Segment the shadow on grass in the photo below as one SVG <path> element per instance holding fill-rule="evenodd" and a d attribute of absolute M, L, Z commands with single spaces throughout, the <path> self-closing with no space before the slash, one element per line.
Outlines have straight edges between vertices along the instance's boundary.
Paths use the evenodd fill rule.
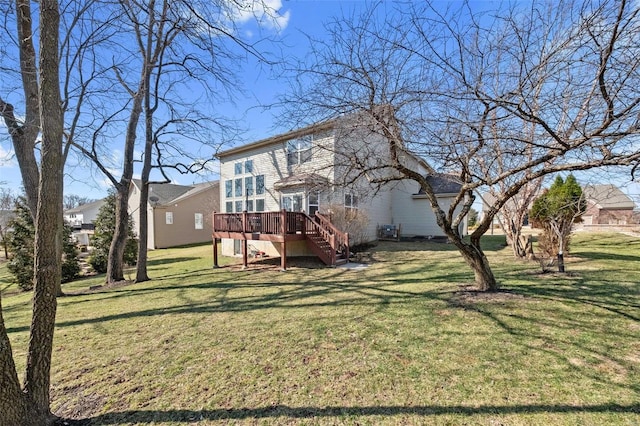
<path fill-rule="evenodd" d="M 602 252 L 598 252 L 576 251 L 575 255 L 582 258 L 586 258 L 592 260 L 610 260 L 619 261 L 640 262 L 640 256 L 626 255 L 622 254 Z"/>
<path fill-rule="evenodd" d="M 346 417 L 410 415 L 422 416 L 459 415 L 467 416 L 472 415 L 492 415 L 552 413 L 640 413 L 640 404 L 623 405 L 617 404 L 583 405 L 559 405 L 517 405 L 511 406 L 491 405 L 474 407 L 461 405 L 445 406 L 382 406 L 360 407 L 291 407 L 284 405 L 277 405 L 260 408 L 223 409 L 209 410 L 171 410 L 163 411 L 145 410 L 103 414 L 89 419 L 70 421 L 59 424 L 82 425 L 111 425 L 128 424 L 135 422 L 139 424 L 159 422 L 191 422 L 203 420 L 273 419 L 278 418 L 301 419 L 322 417 L 326 418 L 330 417 L 341 418 Z"/>
<path fill-rule="evenodd" d="M 393 289 L 398 283 L 393 281 L 375 285 L 368 285 L 334 282 L 341 272 L 336 271 L 332 276 L 324 277 L 325 281 L 312 281 L 295 283 L 267 282 L 245 284 L 228 282 L 192 284 L 181 286 L 165 286 L 160 288 L 130 289 L 119 289 L 117 297 L 123 297 L 130 294 L 175 290 L 199 289 L 217 291 L 207 300 L 149 309 L 132 311 L 67 321 L 56 322 L 56 328 L 70 327 L 80 325 L 95 324 L 124 319 L 181 314 L 202 313 L 239 312 L 273 308 L 290 309 L 335 306 L 370 306 L 382 308 L 392 302 L 412 301 L 420 297 L 431 299 L 445 299 L 448 292 L 436 291 L 415 292 Z M 227 297 L 230 290 L 241 290 L 245 288 L 255 289 L 274 288 L 280 290 L 276 293 Z M 8 333 L 28 331 L 28 326 L 7 328 Z M 341 296 L 336 300 L 325 300 L 330 295 Z M 343 296 L 352 292 L 352 298 Z M 324 300 L 317 300 L 323 296 Z M 112 298 L 115 293 L 110 293 Z"/>
<path fill-rule="evenodd" d="M 153 266 L 170 264 L 186 262 L 200 260 L 200 257 L 177 257 L 173 258 L 166 258 L 152 259 L 148 260 L 148 266 Z"/>

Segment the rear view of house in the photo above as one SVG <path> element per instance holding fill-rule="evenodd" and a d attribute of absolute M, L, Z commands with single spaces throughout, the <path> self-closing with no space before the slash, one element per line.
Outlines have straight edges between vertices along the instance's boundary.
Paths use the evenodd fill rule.
<path fill-rule="evenodd" d="M 278 222 L 291 221 L 298 223 L 297 228 L 282 231 L 299 234 L 307 232 L 309 227 L 328 223 L 336 229 L 349 234 L 350 245 L 376 240 L 381 228 L 390 227 L 400 230 L 402 236 L 418 236 L 431 237 L 444 235 L 438 226 L 426 198 L 414 180 L 394 180 L 380 186 L 373 186 L 365 176 L 359 176 L 350 165 L 356 152 L 367 152 L 367 161 L 375 161 L 385 155 L 386 143 L 381 137 L 366 131 L 345 131 L 340 118 L 230 149 L 218 154 L 220 162 L 220 205 L 222 212 L 213 236 L 222 239 L 222 255 L 240 255 L 243 250 L 241 240 L 250 240 L 249 250 L 274 256 L 281 255 L 284 249 L 287 255 L 314 255 L 316 251 L 308 237 L 291 238 L 285 249 L 278 237 L 267 237 L 242 221 L 264 222 L 269 216 L 258 215 L 240 216 L 243 212 L 253 213 L 273 212 L 273 227 L 278 219 L 275 214 L 282 211 L 300 213 L 309 218 L 315 225 L 305 219 L 283 219 Z M 461 186 L 446 175 L 437 174 L 419 157 L 409 155 L 406 159 L 414 170 L 430 177 L 445 210 Z M 318 231 L 332 236 L 333 230 Z"/>

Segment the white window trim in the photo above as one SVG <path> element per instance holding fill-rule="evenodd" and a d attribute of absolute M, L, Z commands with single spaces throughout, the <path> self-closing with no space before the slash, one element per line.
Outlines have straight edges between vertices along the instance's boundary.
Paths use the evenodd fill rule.
<path fill-rule="evenodd" d="M 199 230 L 204 229 L 204 215 L 201 213 L 195 213 L 194 216 L 194 225 L 196 230 Z"/>

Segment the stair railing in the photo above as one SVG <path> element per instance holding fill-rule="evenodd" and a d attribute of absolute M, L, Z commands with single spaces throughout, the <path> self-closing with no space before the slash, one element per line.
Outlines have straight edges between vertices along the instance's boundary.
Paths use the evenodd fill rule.
<path fill-rule="evenodd" d="M 331 223 L 330 219 L 323 214 L 316 212 L 315 217 L 317 221 L 322 227 L 327 229 L 334 237 L 334 242 L 332 245 L 335 251 L 343 253 L 346 259 L 349 259 L 350 252 L 349 239 L 349 234 L 341 231 Z"/>
<path fill-rule="evenodd" d="M 304 217 L 304 224 L 307 240 L 310 242 L 312 250 L 322 259 L 325 264 L 331 265 L 335 265 L 336 261 L 336 251 L 335 251 L 331 233 L 314 220 L 309 216 L 305 214 Z"/>

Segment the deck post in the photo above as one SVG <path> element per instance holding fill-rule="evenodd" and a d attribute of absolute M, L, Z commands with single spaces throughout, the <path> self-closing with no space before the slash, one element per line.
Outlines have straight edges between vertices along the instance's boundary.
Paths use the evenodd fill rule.
<path fill-rule="evenodd" d="M 214 237 L 213 240 L 213 259 L 214 265 L 213 263 L 213 268 L 219 268 L 218 259 L 218 250 L 217 246 L 218 242 L 218 239 Z"/>
<path fill-rule="evenodd" d="M 350 252 L 349 233 L 345 233 L 346 253 L 346 260 L 349 264 Z"/>
<path fill-rule="evenodd" d="M 219 268 L 218 259 L 218 248 L 217 246 L 218 240 L 216 237 L 212 236 L 213 242 L 213 268 Z M 215 233 L 216 229 L 216 211 L 213 211 L 212 218 L 212 232 Z"/>
<path fill-rule="evenodd" d="M 248 266 L 248 246 L 246 233 L 248 228 L 247 212 L 246 210 L 242 212 L 242 230 L 243 236 L 242 245 L 243 267 L 245 270 Z"/>
<path fill-rule="evenodd" d="M 281 209 L 281 232 L 282 236 L 281 251 L 281 271 L 286 271 L 287 260 L 286 257 L 286 240 L 287 222 L 286 224 L 287 217 L 287 213 L 285 209 Z"/>
<path fill-rule="evenodd" d="M 335 267 L 336 265 L 336 248 L 337 250 L 336 241 L 336 236 L 335 234 L 331 234 L 329 240 L 330 238 L 330 245 L 332 249 L 331 252 L 331 266 Z"/>

